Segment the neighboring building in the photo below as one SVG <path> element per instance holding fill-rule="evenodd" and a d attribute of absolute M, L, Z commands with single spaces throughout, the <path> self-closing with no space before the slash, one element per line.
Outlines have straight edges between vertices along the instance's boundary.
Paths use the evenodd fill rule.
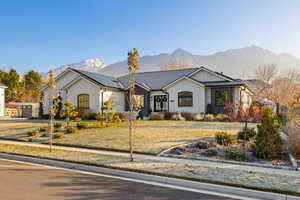
<path fill-rule="evenodd" d="M 4 116 L 5 112 L 5 89 L 8 88 L 4 85 L 0 84 L 0 116 Z"/>
<path fill-rule="evenodd" d="M 39 103 L 29 102 L 10 102 L 5 105 L 5 116 L 12 117 L 16 117 L 16 118 L 20 117 L 27 118 L 38 118 L 39 116 Z"/>
<path fill-rule="evenodd" d="M 136 78 L 136 87 L 135 100 L 140 105 L 142 115 L 146 116 L 153 112 L 183 112 L 204 113 L 209 111 L 215 114 L 224 112 L 224 104 L 230 103 L 239 105 L 241 100 L 245 106 L 250 105 L 251 101 L 251 92 L 243 81 L 238 79 L 234 79 L 221 73 L 213 71 L 204 67 L 192 68 L 177 70 L 147 72 L 137 73 Z M 114 106 L 116 112 L 122 112 L 128 110 L 127 98 L 129 82 L 129 76 L 127 75 L 115 78 L 95 73 L 69 68 L 56 77 L 58 91 L 63 102 L 67 100 L 71 101 L 80 109 L 85 109 L 95 113 L 101 112 L 103 102 L 110 101 Z M 49 88 L 46 86 L 41 89 L 43 96 L 43 110 L 44 114 L 48 114 L 49 104 Z"/>

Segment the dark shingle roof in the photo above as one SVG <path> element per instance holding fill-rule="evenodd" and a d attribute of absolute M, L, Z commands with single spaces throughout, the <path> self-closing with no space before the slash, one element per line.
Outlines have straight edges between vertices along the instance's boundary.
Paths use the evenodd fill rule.
<path fill-rule="evenodd" d="M 72 70 L 90 79 L 91 79 L 99 84 L 100 84 L 107 87 L 119 88 L 119 85 L 116 80 L 115 81 L 112 77 L 101 74 L 90 72 L 85 71 L 72 68 L 70 69 Z"/>
<path fill-rule="evenodd" d="M 186 76 L 198 70 L 200 68 L 190 68 L 188 69 L 173 70 L 163 71 L 145 72 L 137 73 L 136 76 L 136 82 L 140 83 L 141 84 L 145 84 L 153 90 L 159 90 L 163 88 L 163 87 L 180 78 L 184 76 Z M 125 75 L 118 78 L 119 81 L 123 84 L 125 88 L 127 88 L 129 83 L 129 75 Z"/>
<path fill-rule="evenodd" d="M 208 87 L 221 86 L 235 86 L 244 85 L 246 84 L 241 81 L 230 81 L 232 82 L 228 81 L 213 81 L 209 82 L 199 82 Z"/>

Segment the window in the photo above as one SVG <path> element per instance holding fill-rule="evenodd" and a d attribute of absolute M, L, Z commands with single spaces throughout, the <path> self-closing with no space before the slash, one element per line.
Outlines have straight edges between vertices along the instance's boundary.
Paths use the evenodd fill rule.
<path fill-rule="evenodd" d="M 192 92 L 182 91 L 184 92 L 179 92 L 178 95 L 178 107 L 192 107 L 193 105 L 193 94 Z"/>
<path fill-rule="evenodd" d="M 144 95 L 133 95 L 133 104 L 134 110 L 142 110 L 140 109 L 144 108 Z"/>
<path fill-rule="evenodd" d="M 82 94 L 78 95 L 78 108 L 89 108 L 89 95 L 87 94 Z"/>
<path fill-rule="evenodd" d="M 229 91 L 220 91 L 216 90 L 215 93 L 215 105 L 218 106 L 225 106 L 225 104 L 229 103 Z"/>

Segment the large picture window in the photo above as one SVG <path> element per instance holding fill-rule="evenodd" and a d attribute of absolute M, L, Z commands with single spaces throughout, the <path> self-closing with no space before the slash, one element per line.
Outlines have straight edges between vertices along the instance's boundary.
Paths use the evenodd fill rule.
<path fill-rule="evenodd" d="M 178 107 L 192 107 L 193 105 L 193 94 L 192 92 L 184 91 L 183 92 L 179 92 L 178 95 Z"/>
<path fill-rule="evenodd" d="M 215 93 L 215 105 L 218 106 L 225 106 L 225 104 L 229 103 L 229 91 L 218 91 L 218 89 Z"/>
<path fill-rule="evenodd" d="M 89 100 L 89 95 L 87 94 L 81 94 L 79 95 L 78 96 L 78 108 L 83 108 L 88 109 L 90 105 L 88 104 L 90 103 Z"/>

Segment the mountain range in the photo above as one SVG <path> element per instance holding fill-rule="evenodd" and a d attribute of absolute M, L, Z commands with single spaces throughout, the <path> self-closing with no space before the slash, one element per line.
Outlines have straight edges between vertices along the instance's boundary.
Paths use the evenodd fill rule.
<path fill-rule="evenodd" d="M 140 72 L 161 70 L 161 66 L 162 66 L 171 61 L 179 61 L 189 67 L 197 67 L 204 66 L 216 71 L 224 73 L 235 78 L 251 78 L 253 74 L 254 69 L 261 65 L 270 64 L 276 64 L 282 73 L 288 69 L 300 69 L 300 59 L 290 54 L 284 53 L 277 54 L 269 50 L 254 45 L 236 49 L 231 49 L 209 55 L 196 55 L 182 49 L 178 49 L 171 53 L 163 53 L 156 55 L 148 55 L 140 57 Z M 68 65 L 64 65 L 54 70 L 57 73 L 69 66 L 85 70 L 112 76 L 118 76 L 127 73 L 127 62 L 126 60 L 105 66 L 99 59 L 91 59 L 79 63 Z"/>

